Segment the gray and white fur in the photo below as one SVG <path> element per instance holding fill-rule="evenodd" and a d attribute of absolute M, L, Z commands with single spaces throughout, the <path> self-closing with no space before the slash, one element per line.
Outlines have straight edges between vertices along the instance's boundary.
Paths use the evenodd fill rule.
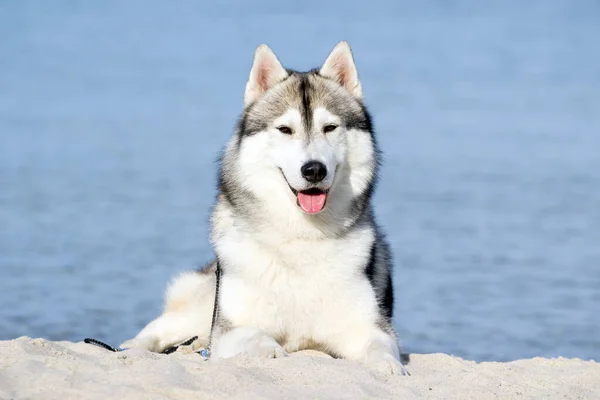
<path fill-rule="evenodd" d="M 281 357 L 301 349 L 318 349 L 333 356 L 358 361 L 389 373 L 405 373 L 399 358 L 399 347 L 391 323 L 394 301 L 389 247 L 374 218 L 371 202 L 379 164 L 379 154 L 370 116 L 362 101 L 362 90 L 350 47 L 342 41 L 333 50 L 321 68 L 303 73 L 285 69 L 267 45 L 257 47 L 244 98 L 245 108 L 235 132 L 221 156 L 218 196 L 211 220 L 211 239 L 221 270 L 217 316 L 212 339 L 213 356 L 227 358 L 243 353 L 264 357 Z M 214 301 L 216 260 L 201 270 L 182 274 L 168 286 L 164 314 L 150 323 L 134 338 L 122 344 L 123 348 L 138 347 L 159 351 L 198 335 L 194 348 L 205 346 L 209 339 Z"/>

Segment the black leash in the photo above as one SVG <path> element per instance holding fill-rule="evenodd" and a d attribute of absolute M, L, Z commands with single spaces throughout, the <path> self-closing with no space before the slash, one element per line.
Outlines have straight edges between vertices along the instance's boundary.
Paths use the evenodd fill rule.
<path fill-rule="evenodd" d="M 85 338 L 84 343 L 96 345 L 110 351 L 115 352 L 121 352 L 127 349 L 121 349 L 113 347 L 103 342 L 96 339 L 90 338 Z M 189 345 L 195 341 L 199 336 L 195 336 L 178 345 L 172 346 L 167 348 L 160 353 L 165 354 L 170 354 L 176 351 L 180 347 Z"/>
<path fill-rule="evenodd" d="M 216 276 L 215 297 L 212 318 L 208 343 L 206 347 L 198 352 L 201 355 L 206 358 L 210 358 L 211 350 L 212 338 L 216 320 L 218 311 L 218 305 L 221 271 L 220 264 L 217 259 L 215 274 Z M 120 352 L 126 350 L 113 347 L 99 340 L 91 338 L 85 338 L 84 343 L 92 344 L 103 348 L 112 352 Z M 177 345 L 173 346 L 167 348 L 160 353 L 165 354 L 170 354 L 176 351 L 179 347 L 191 345 L 194 341 L 198 339 L 197 335 Z"/>
<path fill-rule="evenodd" d="M 216 276 L 215 297 L 213 309 L 213 313 L 211 322 L 211 326 L 208 341 L 207 347 L 199 352 L 203 357 L 209 358 L 211 353 L 211 348 L 213 333 L 218 312 L 218 305 L 221 276 L 221 270 L 219 262 L 217 258 L 215 274 Z"/>
<path fill-rule="evenodd" d="M 124 351 L 121 349 L 115 348 L 107 344 L 96 339 L 90 338 L 85 338 L 84 341 L 85 343 L 92 344 L 96 345 L 110 351 L 115 352 Z"/>
<path fill-rule="evenodd" d="M 195 336 L 178 345 L 173 346 L 169 347 L 164 350 L 163 350 L 162 354 L 170 354 L 176 351 L 179 347 L 183 346 L 187 346 L 192 344 L 197 338 L 198 340 L 198 336 Z"/>

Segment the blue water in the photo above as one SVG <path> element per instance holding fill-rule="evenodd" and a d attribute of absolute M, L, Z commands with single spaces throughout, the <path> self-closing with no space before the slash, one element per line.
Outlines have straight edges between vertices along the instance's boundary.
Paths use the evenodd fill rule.
<path fill-rule="evenodd" d="M 600 5 L 593 1 L 411 2 L 382 1 L 222 2 L 209 5 L 193 1 L 3 2 L 0 7 L 0 340 L 26 335 L 71 340 L 91 336 L 118 345 L 160 312 L 164 284 L 176 272 L 197 266 L 213 256 L 207 240 L 207 220 L 215 192 L 216 158 L 241 110 L 243 91 L 255 46 L 266 41 L 289 67 L 305 69 L 320 65 L 336 42 L 346 38 L 353 46 L 368 105 L 372 111 L 386 160 L 375 201 L 378 216 L 389 236 L 395 255 L 396 325 L 406 352 L 447 352 L 476 360 L 506 360 L 535 356 L 562 356 L 600 359 L 600 26 Z"/>

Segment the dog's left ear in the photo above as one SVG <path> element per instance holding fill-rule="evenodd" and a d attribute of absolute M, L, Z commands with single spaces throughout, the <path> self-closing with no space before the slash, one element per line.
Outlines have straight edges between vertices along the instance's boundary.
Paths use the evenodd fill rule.
<path fill-rule="evenodd" d="M 246 87 L 244 99 L 245 106 L 247 106 L 255 101 L 276 84 L 283 80 L 289 75 L 271 49 L 267 45 L 263 44 L 256 49 L 253 63 L 249 78 Z"/>
<path fill-rule="evenodd" d="M 345 41 L 342 41 L 337 44 L 330 54 L 321 68 L 319 74 L 334 80 L 342 86 L 349 92 L 358 99 L 362 99 L 362 88 L 349 44 Z"/>

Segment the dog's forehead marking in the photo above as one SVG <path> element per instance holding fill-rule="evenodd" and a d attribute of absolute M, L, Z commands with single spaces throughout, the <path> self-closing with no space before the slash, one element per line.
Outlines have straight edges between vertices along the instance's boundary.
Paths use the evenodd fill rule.
<path fill-rule="evenodd" d="M 334 115 L 339 116 L 340 122 L 350 129 L 357 129 L 371 132 L 371 125 L 370 118 L 362 104 L 343 88 L 333 81 L 319 75 L 315 72 L 300 73 L 291 71 L 289 77 L 270 90 L 259 100 L 248 108 L 242 118 L 242 134 L 253 134 L 267 129 L 268 125 L 291 109 L 295 109 L 300 112 L 302 124 L 307 135 L 322 128 L 314 125 L 314 114 L 317 109 L 323 108 Z"/>
<path fill-rule="evenodd" d="M 302 119 L 306 134 L 307 132 L 309 135 L 313 127 L 313 117 L 312 119 L 313 112 L 311 104 L 312 103 L 311 94 L 312 89 L 307 75 L 304 74 L 300 76 L 300 81 L 298 90 L 298 94 L 301 99 L 301 111 Z"/>

